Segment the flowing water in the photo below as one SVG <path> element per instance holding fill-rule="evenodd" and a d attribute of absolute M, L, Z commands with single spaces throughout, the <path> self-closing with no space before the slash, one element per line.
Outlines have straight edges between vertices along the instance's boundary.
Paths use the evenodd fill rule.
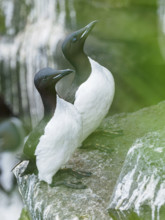
<path fill-rule="evenodd" d="M 27 15 L 25 27 L 17 33 L 13 35 L 16 31 L 13 27 L 12 20 L 17 16 L 13 11 L 17 12 L 15 8 L 16 6 L 14 1 L 2 1 L 1 6 L 5 16 L 6 35 L 2 37 L 0 45 L 1 81 L 1 85 L 0 92 L 4 95 L 6 100 L 13 108 L 14 112 L 18 114 L 22 112 L 25 116 L 29 114 L 32 119 L 32 125 L 35 126 L 41 116 L 43 111 L 39 96 L 33 85 L 34 74 L 40 69 L 46 66 L 49 66 L 57 68 L 57 64 L 54 60 L 54 53 L 56 52 L 56 48 L 59 41 L 64 38 L 66 30 L 65 29 L 66 9 L 65 0 L 36 1 L 33 2 L 25 1 L 25 5 L 30 7 L 30 11 Z M 75 20 L 75 12 L 73 6 L 73 2 L 69 0 L 70 16 L 71 24 L 74 24 Z M 18 1 L 17 4 L 21 4 Z"/>
<path fill-rule="evenodd" d="M 115 1 L 109 0 L 105 0 L 102 4 L 97 0 L 90 2 L 83 0 L 73 1 L 75 0 L 62 0 L 36 1 L 27 0 L 22 2 L 9 0 L 8 1 L 0 0 L 1 9 L 0 14 L 2 19 L 0 25 L 1 36 L 0 47 L 0 93 L 2 93 L 6 100 L 12 107 L 15 113 L 19 114 L 29 125 L 30 118 L 33 127 L 41 117 L 43 112 L 39 96 L 33 85 L 33 75 L 41 68 L 47 66 L 58 68 L 62 66 L 64 59 L 61 53 L 61 49 L 58 44 L 66 35 L 68 30 L 72 31 L 82 27 L 93 20 L 99 20 L 99 22 L 93 31 L 86 44 L 86 48 L 87 53 L 99 62 L 109 68 L 113 73 L 116 83 L 116 94 L 111 113 L 116 113 L 125 111 L 130 112 L 137 110 L 143 107 L 155 104 L 165 99 L 164 88 L 165 79 L 164 78 L 164 60 L 162 55 L 164 46 L 164 0 L 157 1 L 153 0 L 149 2 L 145 0 L 138 1 L 134 0 Z"/>
<path fill-rule="evenodd" d="M 67 65 L 61 53 L 60 42 L 68 33 L 84 26 L 91 21 L 98 19 L 99 22 L 86 43 L 85 49 L 90 56 L 111 70 L 114 76 L 116 84 L 116 93 L 113 105 L 110 114 L 135 111 L 146 106 L 150 106 L 159 102 L 165 99 L 164 87 L 165 81 L 164 73 L 165 65 L 165 0 L 153 0 L 149 1 L 145 0 L 104 0 L 101 2 L 98 0 L 93 1 L 81 0 L 25 0 L 21 1 L 15 0 L 0 0 L 0 92 L 16 114 L 22 119 L 27 127 L 34 127 L 42 116 L 43 110 L 40 98 L 33 84 L 33 78 L 35 73 L 41 68 L 47 66 L 55 68 L 60 68 Z M 135 166 L 138 166 L 138 160 Z M 136 208 L 138 213 L 138 204 Z"/>
<path fill-rule="evenodd" d="M 9 0 L 10 1 L 0 1 L 1 12 L 4 16 L 5 30 L 5 34 L 1 35 L 0 48 L 0 67 L 1 71 L 0 76 L 0 92 L 4 97 L 6 102 L 11 106 L 14 113 L 19 115 L 31 128 L 31 123 L 26 122 L 30 120 L 34 127 L 42 116 L 43 112 L 42 105 L 38 94 L 34 87 L 33 82 L 34 75 L 39 69 L 48 65 L 57 68 L 57 64 L 54 60 L 53 55 L 55 53 L 58 42 L 65 36 L 66 30 L 66 17 L 65 2 L 64 0 L 34 1 L 25 1 L 18 10 L 17 5 L 21 2 Z M 17 220 L 20 214 L 22 208 L 22 204 L 19 196 L 14 189 L 13 176 L 11 170 L 16 162 L 15 163 L 16 154 L 6 152 L 6 153 L 1 154 L 1 159 L 0 164 L 2 172 L 0 178 L 0 183 L 7 192 L 13 189 L 14 191 L 10 194 L 0 191 L 1 202 L 0 207 L 1 216 L 2 220 L 12 219 Z M 72 0 L 68 4 L 69 10 L 70 24 L 74 26 L 75 24 L 75 13 Z M 19 16 L 23 23 L 24 22 L 23 26 L 18 31 L 17 23 L 13 24 L 13 20 L 16 20 Z M 23 15 L 27 17 L 25 21 L 20 14 L 25 12 L 25 11 L 29 13 Z"/>

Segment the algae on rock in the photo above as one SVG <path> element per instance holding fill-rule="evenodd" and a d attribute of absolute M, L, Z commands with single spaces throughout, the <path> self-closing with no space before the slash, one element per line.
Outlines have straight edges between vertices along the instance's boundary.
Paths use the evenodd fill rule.
<path fill-rule="evenodd" d="M 17 220 L 31 220 L 29 216 L 29 214 L 27 210 L 23 208 L 21 214 L 20 218 Z"/>
<path fill-rule="evenodd" d="M 95 132 L 86 140 L 81 148 L 77 150 L 67 165 L 69 167 L 79 170 L 84 170 L 92 172 L 93 176 L 80 180 L 89 188 L 78 190 L 70 189 L 60 186 L 51 188 L 50 186 L 43 182 L 39 182 L 36 175 L 29 175 L 22 177 L 20 175 L 25 168 L 27 162 L 24 162 L 17 167 L 14 171 L 17 178 L 19 189 L 26 207 L 30 215 L 31 219 L 35 220 L 42 219 L 47 220 L 60 219 L 64 220 L 79 219 L 102 219 L 106 220 L 110 219 L 107 209 L 116 182 L 121 171 L 126 154 L 130 148 L 136 141 L 144 136 L 144 137 L 148 138 L 145 146 L 150 145 L 150 135 L 154 134 L 162 136 L 161 135 L 160 131 L 164 132 L 164 126 L 165 116 L 164 112 L 165 106 L 165 102 L 162 102 L 157 105 L 140 110 L 134 113 L 115 115 L 104 120 L 99 129 Z M 149 159 L 153 160 L 153 167 L 157 166 L 154 161 L 158 154 L 158 152 L 155 154 L 151 154 Z M 78 181 L 73 177 L 68 175 L 64 177 L 69 181 Z M 144 154 L 149 151 L 144 149 L 143 155 Z M 135 166 L 134 161 L 131 160 L 132 165 Z M 159 154 L 161 158 L 164 154 Z M 56 175 L 54 181 L 58 178 Z M 137 214 L 133 214 L 134 218 Z M 159 146 L 159 139 L 157 143 Z"/>
<path fill-rule="evenodd" d="M 109 207 L 110 216 L 112 217 L 117 216 L 112 219 L 119 219 L 128 220 L 133 211 L 141 219 L 163 220 L 165 216 L 165 207 L 164 209 L 165 201 L 165 141 L 165 126 L 164 129 L 153 132 L 150 132 L 142 137 L 143 138 L 138 138 L 128 152 L 126 159 L 115 188 L 113 193 Z"/>

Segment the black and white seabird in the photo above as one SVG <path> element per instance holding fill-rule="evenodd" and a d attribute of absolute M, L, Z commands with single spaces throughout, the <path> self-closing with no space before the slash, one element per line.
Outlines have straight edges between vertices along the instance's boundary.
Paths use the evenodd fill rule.
<path fill-rule="evenodd" d="M 90 23 L 90 24 L 83 28 L 67 36 L 62 45 L 62 49 L 63 53 L 66 58 L 71 64 L 75 69 L 75 72 L 74 77 L 72 77 L 69 81 L 67 77 L 61 80 L 57 85 L 57 91 L 60 96 L 61 97 L 65 100 L 71 103 L 74 103 L 75 99 L 75 95 L 77 90 L 81 84 L 85 82 L 88 78 L 91 72 L 91 66 L 89 62 L 88 58 L 84 52 L 83 47 L 84 49 L 84 44 L 87 37 L 95 25 L 97 21 L 94 21 Z"/>
<path fill-rule="evenodd" d="M 75 69 L 75 77 L 72 83 L 72 86 L 68 93 L 63 93 L 62 88 L 60 95 L 65 99 L 69 101 L 74 103 L 74 105 L 81 114 L 83 122 L 83 136 L 82 140 L 85 140 L 100 124 L 102 120 L 108 112 L 114 97 L 115 87 L 114 79 L 110 71 L 86 55 L 84 51 L 84 44 L 87 37 L 93 28 L 97 21 L 93 21 L 83 28 L 73 33 L 66 38 L 62 46 L 63 52 L 66 58 L 72 65 Z"/>
<path fill-rule="evenodd" d="M 56 94 L 55 85 L 60 79 L 69 74 L 73 72 L 72 70 L 54 70 L 50 68 L 44 68 L 38 72 L 35 76 L 34 81 L 36 87 L 41 96 L 44 107 L 44 116 L 38 125 L 31 133 L 24 147 L 24 153 L 29 161 L 27 169 L 28 174 L 29 170 L 33 171 L 36 163 L 38 171 L 38 176 L 40 181 L 44 181 L 51 185 L 52 182 L 52 178 L 61 167 L 63 165 L 68 161 L 72 154 L 79 145 L 82 138 L 82 121 L 81 116 L 75 107 L 71 104 L 67 102 L 62 99 Z M 24 173 L 26 175 L 26 169 Z"/>

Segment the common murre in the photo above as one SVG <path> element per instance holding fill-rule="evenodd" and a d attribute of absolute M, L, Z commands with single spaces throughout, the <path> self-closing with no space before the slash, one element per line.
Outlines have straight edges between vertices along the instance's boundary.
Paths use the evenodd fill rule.
<path fill-rule="evenodd" d="M 50 68 L 44 68 L 38 72 L 35 76 L 34 81 L 35 85 L 41 96 L 44 107 L 44 116 L 38 125 L 31 133 L 28 139 L 25 144 L 24 149 L 24 153 L 29 163 L 23 175 L 29 173 L 34 172 L 35 167 L 37 167 L 39 180 L 44 181 L 51 185 L 52 181 L 52 178 L 61 167 L 63 165 L 67 162 L 72 154 L 79 145 L 82 139 L 82 121 L 81 116 L 75 107 L 71 104 L 67 102 L 62 99 L 56 94 L 55 85 L 59 80 L 68 74 L 72 73 L 73 71 L 68 69 L 66 70 L 58 70 L 56 71 Z"/>
<path fill-rule="evenodd" d="M 74 76 L 69 81 L 67 77 L 62 79 L 56 86 L 58 94 L 65 100 L 71 103 L 74 103 L 75 99 L 75 94 L 80 85 L 85 82 L 88 78 L 91 72 L 91 67 L 87 57 L 83 49 L 85 41 L 90 32 L 91 32 L 97 21 L 94 21 L 90 23 L 90 24 L 83 28 L 77 31 L 72 33 L 68 36 L 67 36 L 62 45 L 62 49 L 63 53 L 66 58 L 76 70 Z"/>
<path fill-rule="evenodd" d="M 86 139 L 99 125 L 108 112 L 113 100 L 115 90 L 115 86 L 114 79 L 110 71 L 86 55 L 84 51 L 84 44 L 87 37 L 93 28 L 97 21 L 93 21 L 83 28 L 69 35 L 65 40 L 62 46 L 63 53 L 68 61 L 72 64 L 75 69 L 75 77 L 72 84 L 73 88 L 68 94 L 65 94 L 64 98 L 69 100 L 70 102 L 74 100 L 74 105 L 82 116 L 83 124 L 83 134 L 82 141 Z"/>

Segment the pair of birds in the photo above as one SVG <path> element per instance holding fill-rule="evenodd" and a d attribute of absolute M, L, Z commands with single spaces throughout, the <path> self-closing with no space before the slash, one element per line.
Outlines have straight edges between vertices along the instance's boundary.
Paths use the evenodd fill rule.
<path fill-rule="evenodd" d="M 62 46 L 62 50 L 66 58 L 72 65 L 75 68 L 75 75 L 72 81 L 68 82 L 66 75 L 73 73 L 74 71 L 69 69 L 63 70 L 54 70 L 50 68 L 45 68 L 41 70 L 35 75 L 34 82 L 37 89 L 41 96 L 44 107 L 44 116 L 35 129 L 31 133 L 24 146 L 24 153 L 25 157 L 29 162 L 28 166 L 23 174 L 33 172 L 35 166 L 37 167 L 39 180 L 51 184 L 53 177 L 62 166 L 66 164 L 77 147 L 81 146 L 81 144 L 99 125 L 102 120 L 107 114 L 113 100 L 115 87 L 113 77 L 109 70 L 99 64 L 87 56 L 84 51 L 84 44 L 86 39 L 96 23 L 95 20 L 83 28 L 69 35 L 64 41 Z M 56 87 L 57 81 L 58 83 L 58 87 Z"/>

